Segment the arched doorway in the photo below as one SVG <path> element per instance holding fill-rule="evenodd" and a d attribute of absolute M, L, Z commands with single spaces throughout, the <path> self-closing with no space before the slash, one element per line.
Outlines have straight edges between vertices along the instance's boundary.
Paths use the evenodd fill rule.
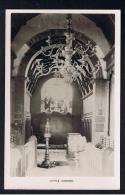
<path fill-rule="evenodd" d="M 50 78 L 46 79 L 41 79 L 39 82 L 37 87 L 32 96 L 31 101 L 31 118 L 34 135 L 36 135 L 39 143 L 43 142 L 44 138 L 44 134 L 47 115 L 49 112 L 50 126 L 50 131 L 52 135 L 51 136 L 50 143 L 55 145 L 66 144 L 67 142 L 67 137 L 68 133 L 73 132 L 81 132 L 81 121 L 82 103 L 80 93 L 78 89 L 75 85 L 68 83 L 66 83 L 64 79 L 60 78 Z"/>
<path fill-rule="evenodd" d="M 54 76 L 54 73 L 60 69 L 65 64 L 66 69 L 68 64 L 70 67 L 71 73 L 74 77 L 76 75 L 72 72 L 75 70 L 77 71 L 77 78 L 74 83 L 76 84 L 80 91 L 82 99 L 81 101 L 87 108 L 88 104 L 87 101 L 89 100 L 88 96 L 94 94 L 94 95 L 99 92 L 95 93 L 96 87 L 101 80 L 103 86 L 105 87 L 105 80 L 107 77 L 105 68 L 106 64 L 103 58 L 103 54 L 99 46 L 93 41 L 87 37 L 87 36 L 80 32 L 74 31 L 68 36 L 65 33 L 65 29 L 52 29 L 54 30 L 49 30 L 39 33 L 34 36 L 20 49 L 19 54 L 15 60 L 14 59 L 14 64 L 13 75 L 18 75 L 18 79 L 23 78 L 23 91 L 23 95 L 24 94 L 23 98 L 22 105 L 24 105 L 24 126 L 23 124 L 25 134 L 24 137 L 28 131 L 25 129 L 25 125 L 30 118 L 31 113 L 30 106 L 30 101 L 37 86 L 40 79 L 49 76 Z M 88 119 L 88 113 L 89 115 L 89 120 L 95 123 L 100 123 L 99 120 L 101 121 L 102 133 L 103 135 L 106 128 L 103 124 L 105 123 L 105 116 L 107 111 L 101 114 L 105 114 L 101 118 L 104 120 L 100 120 L 99 116 L 96 116 L 96 108 L 95 110 L 90 106 L 93 109 L 84 113 L 84 108 L 81 106 L 82 111 L 80 112 L 82 121 L 86 121 L 83 119 Z M 100 124 L 92 125 L 92 131 L 98 131 L 97 127 L 101 125 Z M 97 111 L 98 111 L 102 105 L 101 100 L 99 106 L 98 104 Z M 78 110 L 78 106 L 75 106 L 71 109 Z M 67 54 L 67 46 L 69 47 L 68 50 L 69 54 Z M 93 140 L 94 132 L 92 135 L 92 139 L 88 140 Z M 75 39 L 73 38 L 72 33 L 75 35 Z M 68 59 L 68 55 L 70 56 L 70 60 Z M 61 71 L 65 71 L 63 67 Z M 93 86 L 95 87 L 94 92 L 93 91 Z M 96 79 L 98 80 L 96 86 Z M 94 102 L 91 104 L 93 105 L 96 103 Z"/>
<path fill-rule="evenodd" d="M 50 145 L 65 145 L 67 141 L 67 134 L 70 133 L 76 136 L 75 142 L 80 138 L 79 140 L 85 136 L 88 142 L 93 142 L 95 146 L 107 132 L 107 125 L 108 92 L 107 71 L 103 53 L 108 47 L 103 47 L 107 41 L 102 38 L 104 33 L 99 33 L 99 29 L 89 21 L 88 25 L 79 25 L 79 18 L 84 17 L 79 15 L 73 15 L 73 28 L 71 28 L 71 16 L 68 15 L 68 27 L 66 31 L 64 21 L 63 19 L 63 24 L 59 21 L 60 27 L 55 25 L 56 20 L 58 17 L 54 15 L 54 23 L 50 29 L 46 28 L 41 28 L 41 23 L 35 26 L 35 33 L 31 32 L 33 28 L 29 28 L 30 24 L 33 22 L 28 22 L 28 28 L 31 33 L 26 33 L 26 38 L 23 43 L 17 44 L 17 58 L 14 60 L 12 74 L 12 78 L 15 83 L 15 96 L 17 95 L 16 100 L 14 114 L 18 119 L 18 125 L 22 125 L 20 129 L 22 130 L 20 138 L 24 140 L 23 144 L 30 145 L 31 148 L 30 139 L 31 135 L 36 135 L 38 143 L 45 143 L 44 135 L 46 120 L 46 114 L 49 113 L 50 130 L 51 132 Z M 60 82 L 61 80 L 69 82 L 73 89 L 74 88 L 71 99 L 69 98 L 71 94 L 70 91 L 71 88 L 66 87 L 67 84 L 63 82 L 61 86 Z M 28 155 L 32 157 L 32 149 L 30 150 L 30 155 L 28 150 L 27 150 L 25 159 L 27 164 Z M 59 14 L 59 17 L 65 17 L 65 15 Z M 88 27 L 92 27 L 92 31 L 89 29 L 86 31 Z M 52 80 L 59 80 L 54 84 Z M 39 17 L 41 21 L 44 14 Z M 88 35 L 87 31 L 93 32 Z M 78 145 L 79 147 L 81 142 L 78 141 Z M 64 94 L 65 88 L 67 92 Z"/>

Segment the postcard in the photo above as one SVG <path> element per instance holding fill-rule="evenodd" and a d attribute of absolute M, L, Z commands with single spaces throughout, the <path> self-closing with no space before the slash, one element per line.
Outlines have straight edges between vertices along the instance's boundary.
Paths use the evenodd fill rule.
<path fill-rule="evenodd" d="M 116 190 L 120 189 L 120 65 L 120 10 L 58 10 L 52 10 L 8 9 L 6 12 L 6 37 L 5 68 L 5 154 L 4 167 L 5 165 L 4 177 L 5 189 L 33 189 L 52 190 L 56 189 L 65 190 Z"/>

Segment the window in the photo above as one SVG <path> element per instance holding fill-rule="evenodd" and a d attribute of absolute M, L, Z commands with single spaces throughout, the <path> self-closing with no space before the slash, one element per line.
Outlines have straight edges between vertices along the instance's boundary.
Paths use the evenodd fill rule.
<path fill-rule="evenodd" d="M 52 78 L 45 82 L 41 89 L 41 112 L 53 112 L 68 113 L 72 113 L 72 88 L 71 84 L 65 82 L 64 79 L 60 78 Z"/>

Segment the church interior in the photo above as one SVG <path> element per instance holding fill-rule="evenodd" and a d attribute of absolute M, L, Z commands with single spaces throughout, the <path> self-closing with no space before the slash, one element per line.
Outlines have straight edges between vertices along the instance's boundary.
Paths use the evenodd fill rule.
<path fill-rule="evenodd" d="M 85 14 L 27 13 L 12 13 L 11 18 L 11 105 L 10 149 L 11 154 L 10 159 L 10 170 L 11 176 L 17 177 L 54 176 L 113 176 L 114 172 L 114 96 L 115 74 L 114 58 L 115 42 L 115 16 L 112 14 Z"/>

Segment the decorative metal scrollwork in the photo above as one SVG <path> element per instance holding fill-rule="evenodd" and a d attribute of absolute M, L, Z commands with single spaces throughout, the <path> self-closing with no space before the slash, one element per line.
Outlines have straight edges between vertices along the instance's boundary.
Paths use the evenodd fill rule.
<path fill-rule="evenodd" d="M 94 58 L 96 55 L 96 48 L 94 43 L 90 41 L 84 43 L 74 37 L 76 36 L 71 31 L 71 18 L 69 18 L 68 24 L 68 28 L 67 32 L 64 33 L 65 37 L 65 45 L 63 40 L 63 43 L 56 44 L 57 41 L 60 37 L 56 37 L 56 41 L 55 40 L 54 38 L 49 36 L 46 40 L 47 46 L 43 47 L 44 46 L 41 46 L 40 53 L 32 62 L 28 72 L 26 85 L 31 94 L 38 80 L 41 76 L 45 76 L 51 74 L 55 77 L 59 77 L 64 78 L 66 82 L 71 82 L 69 83 L 75 82 L 77 83 L 83 93 L 88 93 L 88 91 L 92 90 L 92 84 L 97 72 L 98 72 L 101 66 L 101 65 L 98 59 L 96 57 L 95 64 L 90 63 L 88 59 Z"/>

